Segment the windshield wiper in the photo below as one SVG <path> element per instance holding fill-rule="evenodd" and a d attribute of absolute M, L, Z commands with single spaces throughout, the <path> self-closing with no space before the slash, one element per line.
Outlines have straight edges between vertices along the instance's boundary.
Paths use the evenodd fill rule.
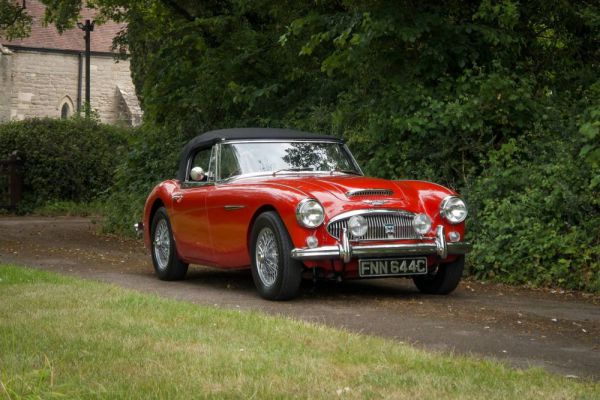
<path fill-rule="evenodd" d="M 288 172 L 286 171 L 292 172 L 311 171 L 314 169 L 309 167 L 305 167 L 303 168 L 286 168 L 277 170 L 272 173 L 273 176 L 276 176 L 277 173 L 282 172 Z"/>
<path fill-rule="evenodd" d="M 355 175 L 362 176 L 362 174 L 355 170 L 341 169 L 337 168 L 330 171 L 330 175 L 333 175 L 334 172 L 338 172 L 347 174 L 351 174 Z"/>

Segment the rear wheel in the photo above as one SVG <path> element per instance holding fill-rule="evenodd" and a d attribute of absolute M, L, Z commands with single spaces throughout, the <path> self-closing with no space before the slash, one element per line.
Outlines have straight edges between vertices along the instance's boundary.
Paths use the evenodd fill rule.
<path fill-rule="evenodd" d="M 302 264 L 290 258 L 292 244 L 285 226 L 276 212 L 271 212 L 262 213 L 256 220 L 252 228 L 251 237 L 251 262 L 253 279 L 259 293 L 263 298 L 271 300 L 285 300 L 295 297 L 298 293 L 301 281 Z"/>
<path fill-rule="evenodd" d="M 152 259 L 155 271 L 158 277 L 162 280 L 179 280 L 184 279 L 188 269 L 188 264 L 178 259 L 176 247 L 172 233 L 171 225 L 165 208 L 161 207 L 156 212 L 152 220 L 151 229 L 151 236 L 152 240 L 151 247 Z"/>
<path fill-rule="evenodd" d="M 452 262 L 439 265 L 437 272 L 433 275 L 429 275 L 414 277 L 413 280 L 420 292 L 430 294 L 448 294 L 455 290 L 461 280 L 463 272 L 465 260 L 465 256 L 463 255 Z"/>

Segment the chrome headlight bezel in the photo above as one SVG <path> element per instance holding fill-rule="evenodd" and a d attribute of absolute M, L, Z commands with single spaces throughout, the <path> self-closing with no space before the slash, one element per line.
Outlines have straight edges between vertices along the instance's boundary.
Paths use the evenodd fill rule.
<path fill-rule="evenodd" d="M 348 219 L 348 229 L 352 236 L 356 238 L 362 237 L 366 235 L 368 231 L 368 223 L 365 217 L 361 215 L 354 215 Z"/>
<path fill-rule="evenodd" d="M 308 198 L 303 200 L 297 205 L 296 210 L 296 218 L 299 224 L 304 227 L 311 229 L 315 229 L 323 224 L 325 215 L 323 206 L 315 199 L 311 198 Z"/>
<path fill-rule="evenodd" d="M 418 235 L 424 235 L 430 232 L 432 226 L 432 222 L 428 215 L 424 214 L 415 214 L 413 218 L 413 228 Z"/>
<path fill-rule="evenodd" d="M 447 221 L 452 224 L 457 224 L 461 223 L 465 220 L 468 215 L 468 210 L 465 202 L 460 197 L 456 196 L 449 196 L 444 198 L 440 205 L 440 215 Z M 458 214 L 454 212 L 458 210 Z"/>

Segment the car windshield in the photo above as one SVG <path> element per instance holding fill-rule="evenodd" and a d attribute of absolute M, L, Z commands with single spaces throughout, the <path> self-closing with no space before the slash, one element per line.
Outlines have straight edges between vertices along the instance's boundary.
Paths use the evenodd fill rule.
<path fill-rule="evenodd" d="M 351 157 L 344 145 L 336 142 L 245 142 L 241 143 L 227 143 L 222 146 L 221 153 L 221 166 L 220 175 L 222 180 L 239 175 L 263 173 L 308 172 L 306 171 L 329 173 L 337 172 L 355 174 L 360 174 Z"/>

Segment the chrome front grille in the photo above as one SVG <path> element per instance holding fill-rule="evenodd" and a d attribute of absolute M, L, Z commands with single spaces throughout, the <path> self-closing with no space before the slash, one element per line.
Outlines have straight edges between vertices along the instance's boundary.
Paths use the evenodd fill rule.
<path fill-rule="evenodd" d="M 421 237 L 414 231 L 413 224 L 413 220 L 414 214 L 404 211 L 389 211 L 381 210 L 382 212 L 367 211 L 363 213 L 350 212 L 347 216 L 342 215 L 334 219 L 328 224 L 327 229 L 330 235 L 339 240 L 341 236 L 343 229 L 348 227 L 348 220 L 353 215 L 361 215 L 367 220 L 368 226 L 367 233 L 362 237 L 354 239 L 349 232 L 349 240 L 358 240 L 362 241 L 371 240 L 390 240 L 413 239 L 418 239 Z"/>

